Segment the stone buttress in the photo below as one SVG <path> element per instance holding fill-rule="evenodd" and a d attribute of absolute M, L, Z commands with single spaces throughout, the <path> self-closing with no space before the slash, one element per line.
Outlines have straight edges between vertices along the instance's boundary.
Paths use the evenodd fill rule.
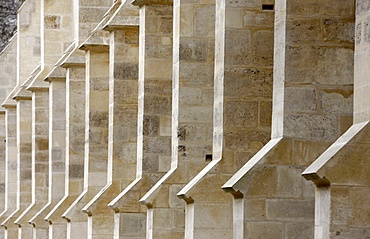
<path fill-rule="evenodd" d="M 138 73 L 139 13 L 138 8 L 133 6 L 128 2 L 124 1 L 102 29 L 109 31 L 110 36 L 109 43 L 109 87 L 108 138 L 108 147 L 106 171 L 106 183 L 103 187 L 82 209 L 88 216 L 88 233 L 91 238 L 113 238 L 114 234 L 114 212 L 106 205 L 112 200 L 135 179 L 136 162 L 135 164 L 136 155 L 135 151 L 137 146 L 137 111 Z"/>
<path fill-rule="evenodd" d="M 147 212 L 147 238 L 185 238 L 185 203 L 175 195 L 212 159 L 213 108 L 213 91 L 215 28 L 215 1 L 174 1 L 173 6 L 174 31 L 173 36 L 173 63 L 172 86 L 172 147 L 171 160 L 160 160 L 159 165 L 159 170 L 167 173 L 139 200 L 148 207 Z"/>
<path fill-rule="evenodd" d="M 0 101 L 2 105 L 3 109 L 1 111 L 1 133 L 0 146 L 1 148 L 0 153 L 1 157 L 0 166 L 0 175 L 2 175 L 0 179 L 0 202 L 2 205 L 1 207 L 0 220 L 4 220 L 6 215 L 8 202 L 7 195 L 8 188 L 7 169 L 7 162 L 8 148 L 7 139 L 8 131 L 8 123 L 8 119 L 7 112 L 8 112 L 7 108 L 14 108 L 14 101 L 6 106 L 9 95 L 13 90 L 16 85 L 17 65 L 17 56 L 16 58 L 17 50 L 17 39 L 18 35 L 16 33 L 8 45 L 3 49 L 0 56 L 0 60 L 2 63 L 0 67 L 1 74 L 0 79 L 1 84 L 0 88 L 1 96 Z M 4 231 L 0 229 L 0 238 L 4 238 Z"/>
<path fill-rule="evenodd" d="M 222 188 L 234 195 L 234 238 L 264 237 L 293 238 L 300 234 L 299 238 L 312 238 L 314 230 L 314 188 L 301 177 L 301 172 L 341 134 L 348 126 L 348 117 L 351 113 L 353 68 L 353 51 L 354 1 L 341 1 L 341 5 L 335 2 L 283 0 L 276 0 L 275 6 L 274 57 L 272 135 L 271 140 L 240 169 Z"/>
<path fill-rule="evenodd" d="M 273 24 L 273 12 L 264 10 L 263 6 L 266 1 L 244 1 L 234 2 L 216 1 L 215 22 L 215 62 L 214 89 L 213 138 L 212 161 L 181 190 L 177 195 L 186 201 L 186 218 L 185 225 L 186 231 L 185 238 L 232 238 L 233 233 L 232 206 L 233 198 L 220 188 L 232 175 L 244 163 L 265 144 L 269 141 L 272 91 Z"/>
<path fill-rule="evenodd" d="M 137 147 L 130 150 L 134 151 L 137 150 L 134 155 L 132 152 L 129 157 L 136 162 L 136 179 L 131 182 L 130 185 L 123 189 L 121 193 L 108 204 L 115 212 L 115 237 L 124 238 L 146 238 L 145 227 L 146 223 L 145 210 L 144 206 L 140 205 L 139 200 L 165 173 L 159 169 L 161 164 L 169 164 L 170 160 L 171 142 L 171 111 L 172 41 L 172 2 L 160 1 L 137 1 L 133 4 L 140 7 L 139 45 L 138 98 L 138 106 Z M 136 155 L 136 159 L 131 158 Z"/>
<path fill-rule="evenodd" d="M 313 182 L 316 186 L 315 197 L 315 239 L 322 238 L 366 238 L 370 236 L 370 208 L 367 202 L 370 198 L 369 155 L 369 118 L 370 114 L 369 101 L 369 70 L 368 65 L 370 60 L 368 56 L 369 50 L 369 30 L 368 30 L 370 11 L 370 5 L 368 1 L 358 0 L 356 7 L 356 27 L 351 29 L 355 34 L 354 75 L 354 101 L 353 124 L 348 130 L 323 153 L 302 173 L 305 178 Z"/>

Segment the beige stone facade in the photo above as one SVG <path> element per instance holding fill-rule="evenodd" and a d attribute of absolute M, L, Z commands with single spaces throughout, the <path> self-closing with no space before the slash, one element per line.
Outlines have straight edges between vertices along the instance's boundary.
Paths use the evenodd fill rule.
<path fill-rule="evenodd" d="M 25 0 L 18 12 L 17 31 L 0 55 L 0 239 L 145 239 L 361 239 L 370 238 L 370 155 L 369 151 L 370 89 L 369 84 L 370 4 L 368 0 L 138 0 Z"/>

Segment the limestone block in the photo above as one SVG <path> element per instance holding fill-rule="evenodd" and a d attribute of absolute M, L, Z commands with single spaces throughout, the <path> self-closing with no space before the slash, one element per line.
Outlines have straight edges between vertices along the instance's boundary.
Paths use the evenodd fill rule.
<path fill-rule="evenodd" d="M 281 200 L 278 199 L 274 200 L 267 200 L 266 203 L 267 213 L 267 217 L 271 219 L 276 218 L 282 218 L 284 217 L 292 219 L 303 219 L 312 220 L 313 216 L 314 209 L 314 205 L 313 201 L 301 200 Z"/>
<path fill-rule="evenodd" d="M 339 4 L 335 6 L 330 2 L 329 1 L 322 4 L 317 4 L 315 0 L 310 0 L 306 2 L 305 7 L 298 7 L 301 2 L 298 1 L 300 0 L 292 0 L 294 1 L 290 1 L 287 5 L 287 11 L 291 13 L 291 14 L 304 15 L 304 14 L 311 15 L 318 15 L 341 16 L 354 16 L 355 8 L 355 4 L 351 1 L 347 1 L 343 0 Z"/>
<path fill-rule="evenodd" d="M 325 90 L 325 89 L 321 92 L 321 107 L 324 111 L 328 112 L 341 113 L 346 113 L 351 111 L 353 106 L 352 107 L 353 97 L 352 90 L 344 90 L 346 89 L 340 90 L 329 90 L 331 89 Z"/>
<path fill-rule="evenodd" d="M 287 223 L 286 225 L 287 229 L 287 233 L 286 237 L 289 238 L 296 239 L 300 238 L 305 239 L 313 238 L 314 236 L 314 229 L 312 225 L 305 225 L 292 222 L 294 223 Z"/>
<path fill-rule="evenodd" d="M 251 41 L 251 37 L 250 30 L 244 30 L 237 29 L 239 30 L 230 30 L 226 31 L 226 37 L 228 40 L 226 41 L 225 50 L 225 58 L 226 56 L 225 62 L 226 64 L 235 65 L 248 65 L 251 61 L 251 49 L 250 45 Z"/>
<path fill-rule="evenodd" d="M 121 213 L 120 218 L 121 216 L 121 220 L 127 223 L 126 225 L 128 225 L 125 227 L 121 227 L 122 232 L 119 234 L 125 237 L 134 236 L 140 237 L 139 236 L 145 233 L 145 226 L 146 228 L 145 219 L 145 215 L 143 214 L 135 214 L 125 213 Z"/>
<path fill-rule="evenodd" d="M 317 110 L 318 108 L 318 99 L 317 93 L 315 88 L 310 88 L 304 87 L 306 88 L 300 88 L 286 87 L 285 90 L 285 99 L 286 111 L 289 112 L 313 112 Z M 324 100 L 322 104 L 326 104 Z M 330 108 L 332 107 L 327 107 Z"/>
<path fill-rule="evenodd" d="M 286 119 L 286 135 L 291 137 L 311 139 L 316 138 L 326 139 L 330 139 L 334 140 L 338 135 L 337 117 L 333 116 L 309 115 L 296 115 L 287 113 Z"/>
<path fill-rule="evenodd" d="M 329 19 L 325 19 L 323 24 L 324 26 L 324 35 L 325 33 L 324 39 L 325 41 L 336 42 L 341 42 L 354 43 L 354 38 L 355 26 L 352 19 L 348 20 L 344 19 L 335 20 Z"/>
<path fill-rule="evenodd" d="M 249 222 L 244 226 L 246 226 L 246 230 L 244 233 L 244 237 L 249 238 L 283 238 L 283 230 L 284 226 L 282 223 L 264 222 Z"/>
<path fill-rule="evenodd" d="M 253 56 L 254 54 L 253 63 L 256 65 L 261 66 L 272 65 L 273 63 L 273 46 L 269 43 L 273 42 L 274 36 L 274 34 L 272 30 L 260 30 L 256 32 L 255 31 L 253 38 L 255 39 L 253 39 L 255 46 Z"/>

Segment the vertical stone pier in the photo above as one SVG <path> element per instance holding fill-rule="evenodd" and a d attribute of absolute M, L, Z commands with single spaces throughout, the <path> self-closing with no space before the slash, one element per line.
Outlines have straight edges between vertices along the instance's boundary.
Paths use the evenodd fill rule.
<path fill-rule="evenodd" d="M 140 7 L 139 45 L 138 108 L 137 147 L 128 151 L 128 156 L 136 165 L 136 179 L 117 196 L 109 205 L 116 213 L 115 218 L 115 237 L 126 238 L 145 238 L 146 235 L 145 230 L 146 220 L 144 207 L 140 205 L 139 200 L 164 174 L 170 168 L 160 169 L 163 165 L 169 165 L 171 160 L 171 111 L 172 39 L 172 1 L 135 1 L 133 4 Z M 137 155 L 133 153 L 137 149 Z M 136 155 L 136 159 L 130 158 Z"/>
<path fill-rule="evenodd" d="M 63 170 L 63 174 L 60 173 L 56 174 L 58 182 L 59 184 L 63 183 L 64 188 L 60 188 L 60 191 L 58 191 L 58 196 L 52 204 L 50 204 L 49 209 L 45 212 L 46 214 L 43 219 L 48 222 L 49 226 L 48 228 L 49 236 L 48 234 L 49 239 L 54 238 L 66 238 L 67 225 L 66 221 L 62 219 L 61 215 L 63 211 L 60 211 L 59 214 L 55 213 L 55 210 L 60 207 L 62 202 L 66 201 L 66 195 L 68 195 L 69 183 L 69 167 L 67 157 L 68 150 L 67 143 L 67 132 L 68 128 L 67 126 L 68 112 L 67 108 L 68 104 L 68 95 L 67 91 L 68 79 L 69 75 L 67 70 L 57 65 L 50 73 L 50 74 L 45 77 L 45 81 L 50 82 L 55 82 L 59 81 L 65 84 L 59 86 L 64 87 L 59 96 L 64 100 L 64 116 L 62 112 L 60 112 L 58 117 L 61 117 L 60 120 L 65 122 L 65 126 L 64 131 L 65 135 L 64 140 L 64 149 L 62 143 L 60 146 L 60 150 L 64 153 L 60 156 L 63 163 L 58 170 Z M 64 175 L 63 182 L 61 179 Z M 50 217 L 55 214 L 54 218 Z M 62 196 L 59 194 L 61 192 Z M 62 94 L 65 93 L 65 95 Z"/>
<path fill-rule="evenodd" d="M 32 105 L 30 92 L 27 92 L 25 88 L 22 87 L 12 98 L 17 101 L 17 121 L 16 128 L 17 156 L 14 161 L 11 159 L 8 165 L 9 169 L 8 174 L 12 176 L 7 179 L 13 181 L 14 179 L 16 193 L 14 198 L 8 201 L 9 205 L 14 205 L 14 210 L 10 211 L 10 215 L 0 224 L 5 227 L 7 238 L 18 238 L 18 226 L 13 221 L 22 213 L 31 202 L 31 157 L 31 145 L 32 136 L 31 127 L 32 123 L 31 114 Z"/>
<path fill-rule="evenodd" d="M 147 238 L 184 238 L 185 232 L 185 203 L 175 195 L 212 159 L 213 108 L 213 91 L 215 28 L 215 1 L 174 1 L 173 11 L 174 24 L 173 55 L 172 100 L 172 147 L 171 162 L 160 161 L 159 168 L 161 172 L 169 171 L 139 200 L 147 206 Z"/>
<path fill-rule="evenodd" d="M 64 179 L 65 185 L 63 197 L 56 203 L 49 213 L 45 216 L 45 220 L 49 222 L 53 235 L 53 238 L 60 238 L 67 235 L 67 221 L 62 219 L 62 215 L 82 191 L 83 185 L 83 174 L 84 130 L 84 83 L 85 79 L 84 74 L 84 58 L 75 53 L 75 56 L 70 58 L 68 62 L 63 62 L 60 67 L 56 67 L 48 77 L 47 75 L 47 79 L 60 78 L 65 78 L 66 84 L 66 114 L 65 118 L 66 122 L 65 169 Z M 77 154 L 77 160 L 71 160 L 71 155 Z M 76 143 L 75 138 L 79 139 Z"/>
<path fill-rule="evenodd" d="M 0 147 L 1 171 L 0 173 L 3 175 L 0 179 L 1 192 L 1 196 L 0 201 L 3 205 L 1 209 L 2 211 L 0 212 L 2 212 L 6 209 L 5 206 L 6 206 L 5 201 L 5 181 L 6 170 L 5 166 L 6 156 L 6 110 L 4 109 L 5 110 L 0 112 Z M 0 232 L 0 237 L 4 237 L 4 234 L 2 229 Z"/>
<path fill-rule="evenodd" d="M 0 174 L 2 175 L 0 179 L 0 190 L 1 188 L 0 195 L 0 203 L 2 203 L 1 212 L 6 209 L 5 208 L 5 174 L 6 168 L 5 170 L 6 150 L 6 111 L 5 109 L 1 111 L 0 112 L 0 157 L 1 169 Z M 0 237 L 3 237 L 3 233 L 2 230 L 0 233 Z"/>
<path fill-rule="evenodd" d="M 252 237 L 271 238 L 292 238 L 299 234 L 301 238 L 312 238 L 314 230 L 314 188 L 301 177 L 301 173 L 312 161 L 317 156 L 348 127 L 348 117 L 351 113 L 353 68 L 353 54 L 354 0 L 343 1 L 339 4 L 332 2 L 312 1 L 306 2 L 291 0 L 275 0 L 274 67 L 272 129 L 272 139 L 239 170 L 223 187 L 225 191 L 230 192 L 234 197 L 233 210 L 234 226 L 234 238 L 247 238 Z"/>
<path fill-rule="evenodd" d="M 31 115 L 32 119 L 32 126 L 31 130 L 32 134 L 31 153 L 32 160 L 31 163 L 31 191 L 32 191 L 30 204 L 27 207 L 14 222 L 19 228 L 19 238 L 33 238 L 33 228 L 29 221 L 33 216 L 36 213 L 47 203 L 47 189 L 48 169 L 48 163 L 49 123 L 48 119 L 49 105 L 48 85 L 44 83 L 39 85 L 40 81 L 35 81 L 37 78 L 26 88 L 32 91 L 32 111 Z"/>
<path fill-rule="evenodd" d="M 261 8 L 267 1 L 246 1 L 232 2 L 216 1 L 216 26 L 214 93 L 214 117 L 212 161 L 179 192 L 178 196 L 186 201 L 186 218 L 185 225 L 186 231 L 185 238 L 232 238 L 233 233 L 232 206 L 232 197 L 224 193 L 221 187 L 231 175 L 269 140 L 272 92 L 273 23 L 273 11 L 265 11 Z"/>
<path fill-rule="evenodd" d="M 60 220 L 65 212 L 83 191 L 84 185 L 84 170 L 85 120 L 85 83 L 86 79 L 85 74 L 85 58 L 80 55 L 85 53 L 81 51 L 77 51 L 61 66 L 67 70 L 66 75 L 66 176 L 65 180 L 67 184 L 65 194 L 63 198 L 56 206 L 53 210 L 47 217 L 52 223 L 58 222 L 64 231 L 66 229 L 67 239 L 71 234 L 68 220 L 66 221 L 67 225 L 61 222 Z"/>
<path fill-rule="evenodd" d="M 14 208 L 14 203 L 16 200 L 16 191 L 17 187 L 16 180 L 16 172 L 10 168 L 13 167 L 14 169 L 15 162 L 17 159 L 17 116 L 16 103 L 11 100 L 8 100 L 1 105 L 6 109 L 6 140 L 5 171 L 5 210 L 1 214 L 1 219 L 4 220 L 8 217 Z M 7 230 L 4 230 L 4 238 L 8 237 L 7 236 Z M 15 178 L 15 180 L 12 179 Z"/>
<path fill-rule="evenodd" d="M 138 59 L 139 31 L 138 27 L 139 21 L 137 8 L 129 5 L 129 2 L 124 2 L 112 17 L 104 29 L 110 31 L 109 56 L 109 114 L 108 118 L 109 126 L 108 132 L 107 175 L 106 185 L 95 195 L 93 199 L 86 204 L 82 210 L 89 216 L 89 226 L 88 231 L 91 232 L 90 238 L 113 238 L 114 234 L 114 212 L 106 205 L 112 200 L 135 179 L 136 163 L 135 164 L 136 155 L 135 151 L 137 146 L 137 99 L 138 85 L 137 81 L 138 77 Z"/>
<path fill-rule="evenodd" d="M 370 6 L 368 1 L 358 0 L 356 7 L 355 42 L 354 75 L 354 101 L 353 124 L 346 132 L 323 153 L 302 173 L 305 178 L 313 182 L 316 187 L 315 195 L 315 239 L 322 238 L 365 238 L 370 236 L 370 208 L 367 202 L 370 198 L 369 160 L 370 155 L 368 148 L 370 141 L 369 134 L 370 130 L 369 126 L 370 114 L 369 99 L 370 85 L 368 76 L 370 71 L 367 66 L 370 61 L 369 54 L 369 32 L 368 28 L 370 16 Z"/>
<path fill-rule="evenodd" d="M 65 118 L 66 107 L 65 109 L 66 102 L 65 91 L 66 89 L 65 76 L 59 76 L 54 78 L 49 76 L 46 80 L 49 82 L 49 150 L 48 170 L 48 202 L 30 219 L 30 223 L 32 223 L 35 228 L 34 234 L 35 238 L 52 238 L 52 232 L 49 228 L 49 223 L 45 221 L 45 218 L 48 214 L 64 195 L 65 181 Z"/>
<path fill-rule="evenodd" d="M 107 179 L 107 172 L 108 138 L 108 112 L 109 108 L 108 101 L 108 77 L 109 61 L 108 46 L 100 44 L 84 44 L 82 48 L 86 53 L 85 84 L 85 88 L 84 92 L 85 98 L 85 122 L 84 133 L 85 137 L 84 142 L 84 189 L 77 198 L 63 214 L 63 217 L 69 222 L 68 234 L 73 238 L 88 238 L 89 217 L 80 210 L 99 192 L 106 183 Z"/>
<path fill-rule="evenodd" d="M 7 143 L 6 139 L 7 135 L 7 111 L 5 106 L 10 93 L 11 93 L 14 88 L 16 84 L 17 64 L 17 59 L 16 55 L 17 51 L 17 34 L 15 34 L 8 45 L 2 50 L 0 57 L 0 61 L 3 62 L 0 66 L 0 72 L 2 72 L 0 79 L 0 90 L 1 94 L 0 101 L 3 107 L 1 111 L 3 112 L 1 124 L 3 124 L 0 131 L 3 138 L 2 140 L 0 139 L 1 150 L 0 173 L 0 203 L 2 203 L 0 214 L 0 221 L 4 220 L 6 216 L 7 206 L 7 193 L 6 195 L 7 187 L 7 159 L 6 161 L 7 153 Z M 0 230 L 0 238 L 4 238 L 4 230 Z"/>

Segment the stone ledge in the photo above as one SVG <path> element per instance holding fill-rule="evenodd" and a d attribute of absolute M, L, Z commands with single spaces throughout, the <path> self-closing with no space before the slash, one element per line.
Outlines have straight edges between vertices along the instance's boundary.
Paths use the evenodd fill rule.
<path fill-rule="evenodd" d="M 62 219 L 62 215 L 65 211 L 76 199 L 78 195 L 70 196 L 72 195 L 66 195 L 61 199 L 49 213 L 50 214 L 46 215 L 44 219 L 50 223 L 51 223 L 55 220 L 60 219 Z"/>
<path fill-rule="evenodd" d="M 109 50 L 109 45 L 105 44 L 91 43 L 85 43 L 81 45 L 79 49 L 86 51 L 101 52 L 108 52 Z"/>
<path fill-rule="evenodd" d="M 130 3 L 135 6 L 141 7 L 145 5 L 173 5 L 173 0 L 134 0 Z"/>
<path fill-rule="evenodd" d="M 322 186 L 326 186 L 330 185 L 330 181 L 325 176 L 325 168 L 330 161 L 334 160 L 333 157 L 338 154 L 341 150 L 345 150 L 347 145 L 358 136 L 365 131 L 368 126 L 370 121 L 367 121 L 359 123 L 353 125 L 336 141 L 318 158 L 301 174 L 305 179 L 309 181 L 313 181 L 316 185 L 320 187 Z"/>
<path fill-rule="evenodd" d="M 244 176 L 257 164 L 274 148 L 278 146 L 279 142 L 284 138 L 281 137 L 272 139 L 258 152 L 236 173 L 234 174 L 232 178 L 227 181 L 222 187 L 223 190 L 232 194 L 233 196 L 237 198 L 242 197 L 241 193 L 237 187 L 237 185 Z"/>
<path fill-rule="evenodd" d="M 170 178 L 177 169 L 177 165 L 176 167 L 172 167 L 150 190 L 139 200 L 140 203 L 145 205 L 149 208 L 153 207 L 152 206 L 152 203 L 156 194 L 156 193 L 164 183 L 166 181 Z"/>
<path fill-rule="evenodd" d="M 73 220 L 71 220 L 74 215 L 75 213 L 76 215 L 77 210 L 74 210 L 83 198 L 87 195 L 88 191 L 88 190 L 85 189 L 73 202 L 68 208 L 62 215 L 61 217 L 69 222 L 71 221 Z"/>
<path fill-rule="evenodd" d="M 177 195 L 180 199 L 182 199 L 187 203 L 194 203 L 194 201 L 191 195 L 192 192 L 200 181 L 223 159 L 219 159 L 217 160 L 213 160 L 196 175 Z"/>
<path fill-rule="evenodd" d="M 27 87 L 20 87 L 16 93 L 14 94 L 12 98 L 15 100 L 19 101 L 20 100 L 32 100 L 32 93 L 25 88 Z"/>

